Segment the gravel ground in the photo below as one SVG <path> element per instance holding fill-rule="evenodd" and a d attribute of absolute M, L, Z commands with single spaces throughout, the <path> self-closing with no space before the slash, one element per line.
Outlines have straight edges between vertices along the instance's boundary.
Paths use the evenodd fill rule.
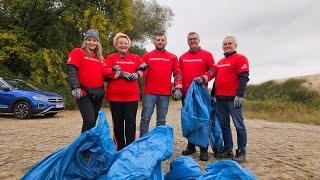
<path fill-rule="evenodd" d="M 242 165 L 247 169 L 251 171 L 256 175 L 258 179 L 320 179 L 320 126 L 294 123 L 271 122 L 260 120 L 251 120 L 246 120 L 248 134 L 247 162 Z M 50 118 L 39 117 L 29 120 L 18 120 L 10 116 L 0 116 L 0 179 L 18 179 L 34 164 L 62 147 L 71 143 L 74 138 L 78 136 L 81 130 L 82 120 L 79 111 L 66 111 Z M 170 161 L 176 157 L 181 155 L 181 151 L 186 147 L 186 139 L 182 137 L 180 125 L 180 111 L 181 107 L 180 103 L 174 102 L 170 105 L 167 120 L 168 124 L 172 124 L 175 130 L 175 138 L 174 155 L 164 163 L 164 171 L 168 171 Z M 211 156 L 208 162 L 199 162 L 199 151 L 192 157 L 200 164 L 203 170 L 207 163 L 217 160 L 212 156 L 212 152 L 210 149 Z M 140 108 L 137 117 L 137 129 L 139 129 L 140 115 Z M 106 110 L 109 123 L 110 125 L 110 112 Z M 154 127 L 154 116 L 151 125 Z M 235 131 L 233 128 L 233 134 L 235 137 Z"/>

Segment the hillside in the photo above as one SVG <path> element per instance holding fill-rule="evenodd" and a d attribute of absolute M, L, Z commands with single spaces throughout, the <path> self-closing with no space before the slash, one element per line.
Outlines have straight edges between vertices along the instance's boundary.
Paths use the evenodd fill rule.
<path fill-rule="evenodd" d="M 313 90 L 315 90 L 319 92 L 320 94 L 320 74 L 312 74 L 314 75 L 298 76 L 289 78 L 279 79 L 272 80 L 277 83 L 281 83 L 287 81 L 289 79 L 302 79 L 307 81 L 304 83 L 303 84 L 304 86 Z"/>

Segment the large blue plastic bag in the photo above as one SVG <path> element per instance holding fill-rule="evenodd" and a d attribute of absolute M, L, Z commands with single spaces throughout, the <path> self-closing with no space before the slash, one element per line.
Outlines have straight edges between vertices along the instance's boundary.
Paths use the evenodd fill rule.
<path fill-rule="evenodd" d="M 220 153 L 222 149 L 223 143 L 222 131 L 220 125 L 220 118 L 217 111 L 216 103 L 212 102 L 211 111 L 211 121 L 209 134 L 211 147 L 213 151 L 215 154 L 216 155 Z"/>
<path fill-rule="evenodd" d="M 202 176 L 202 173 L 200 168 L 198 164 L 189 156 L 180 156 L 170 163 L 170 168 L 169 172 L 165 175 L 165 179 L 168 180 L 193 180 L 198 178 Z"/>
<path fill-rule="evenodd" d="M 181 119 L 182 131 L 183 137 L 187 138 L 189 142 L 190 142 L 201 147 L 208 147 L 209 143 L 209 128 L 211 120 L 211 116 L 210 101 L 208 90 L 204 87 L 193 82 L 192 83 L 188 90 L 184 100 L 184 104 L 181 111 Z"/>
<path fill-rule="evenodd" d="M 164 125 L 162 126 L 158 126 L 149 132 L 139 139 L 133 142 L 128 146 L 123 149 L 117 154 L 116 159 L 106 176 L 102 176 L 98 179 L 146 179 L 150 180 L 159 179 L 163 179 L 163 173 L 161 165 L 161 162 L 169 158 L 173 153 L 173 128 L 170 126 Z"/>
<path fill-rule="evenodd" d="M 97 178 L 100 174 L 106 174 L 110 168 L 113 162 L 115 155 L 115 146 L 110 136 L 109 131 L 109 127 L 106 121 L 106 118 L 104 113 L 100 111 L 99 113 L 98 124 L 92 129 L 83 133 L 75 139 L 73 143 L 68 146 L 61 149 L 41 161 L 29 170 L 21 179 L 33 179 L 31 180 L 40 179 L 55 179 L 59 180 L 64 179 L 93 179 Z M 85 159 L 83 158 L 83 154 L 85 154 Z"/>
<path fill-rule="evenodd" d="M 170 171 L 166 174 L 165 179 L 168 180 L 189 180 L 193 179 L 200 180 L 255 180 L 256 178 L 251 172 L 245 169 L 235 161 L 227 160 L 213 162 L 207 165 L 205 169 L 206 173 L 202 174 L 199 166 L 191 157 L 187 156 L 180 156 L 175 160 L 170 163 Z"/>
<path fill-rule="evenodd" d="M 236 162 L 231 160 L 222 160 L 224 161 L 219 161 L 208 164 L 205 169 L 206 169 L 206 173 L 202 176 L 201 180 L 235 180 L 233 179 L 242 180 L 255 180 L 256 178 L 251 172 L 245 169 L 240 165 Z"/>

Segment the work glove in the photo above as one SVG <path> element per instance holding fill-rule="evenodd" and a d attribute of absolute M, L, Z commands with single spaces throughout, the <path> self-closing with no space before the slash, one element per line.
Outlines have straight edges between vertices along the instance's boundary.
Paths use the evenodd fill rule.
<path fill-rule="evenodd" d="M 138 80 L 140 78 L 140 74 L 136 72 L 134 73 L 132 73 L 129 78 L 129 80 Z"/>
<path fill-rule="evenodd" d="M 234 106 L 237 108 L 241 108 L 243 105 L 243 100 L 245 100 L 241 97 L 235 96 L 234 101 Z"/>
<path fill-rule="evenodd" d="M 205 80 L 203 76 L 200 76 L 193 79 L 193 81 L 194 81 L 199 85 L 201 85 L 205 83 Z"/>
<path fill-rule="evenodd" d="M 131 74 L 127 72 L 123 71 L 121 71 L 119 77 L 122 78 L 129 80 L 131 80 L 129 78 Z"/>
<path fill-rule="evenodd" d="M 115 65 L 112 67 L 112 71 L 121 71 L 121 67 L 119 65 Z"/>
<path fill-rule="evenodd" d="M 73 97 L 77 98 L 75 99 L 81 99 L 79 98 L 83 97 L 83 96 L 81 88 L 76 88 L 71 91 Z"/>
<path fill-rule="evenodd" d="M 138 70 L 142 71 L 144 71 L 150 66 L 148 64 L 144 63 L 143 63 L 137 68 L 137 72 Z"/>
<path fill-rule="evenodd" d="M 181 99 L 182 97 L 182 95 L 181 88 L 177 88 L 173 91 L 172 98 L 173 100 L 177 101 Z"/>

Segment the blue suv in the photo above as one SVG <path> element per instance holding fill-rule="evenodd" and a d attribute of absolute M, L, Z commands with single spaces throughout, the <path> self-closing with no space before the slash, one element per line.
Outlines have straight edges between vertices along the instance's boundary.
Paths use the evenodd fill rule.
<path fill-rule="evenodd" d="M 0 77 L 0 113 L 8 113 L 13 114 L 16 118 L 21 119 L 26 119 L 30 118 L 34 115 L 38 115 L 53 116 L 60 112 L 64 111 L 64 103 L 63 98 L 59 95 L 54 93 L 41 91 L 30 84 L 22 80 L 18 79 L 5 79 Z"/>

